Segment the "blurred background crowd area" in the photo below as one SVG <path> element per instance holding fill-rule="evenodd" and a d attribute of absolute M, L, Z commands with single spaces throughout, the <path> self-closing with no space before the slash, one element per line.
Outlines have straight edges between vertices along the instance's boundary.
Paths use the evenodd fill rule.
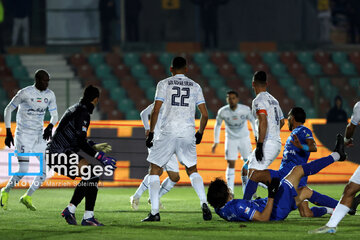
<path fill-rule="evenodd" d="M 102 87 L 101 101 L 93 118 L 102 120 L 139 119 L 139 112 L 153 101 L 157 81 L 170 76 L 169 68 L 172 58 L 177 55 L 185 56 L 189 63 L 188 75 L 202 86 L 211 118 L 215 117 L 218 109 L 226 103 L 226 92 L 232 88 L 240 93 L 240 102 L 250 106 L 254 95 L 251 85 L 253 71 L 262 70 L 269 74 L 269 92 L 278 99 L 285 114 L 295 105 L 305 108 L 309 118 L 326 118 L 330 121 L 345 121 L 351 114 L 353 105 L 359 100 L 360 58 L 360 0 L 281 0 L 275 1 L 259 0 L 63 0 L 2 0 L 0 6 L 0 78 L 1 82 L 0 97 L 0 112 L 19 89 L 32 84 L 34 71 L 39 68 L 48 69 L 52 79 L 49 87 L 56 93 L 60 115 L 70 105 L 78 100 L 84 86 L 92 84 Z"/>

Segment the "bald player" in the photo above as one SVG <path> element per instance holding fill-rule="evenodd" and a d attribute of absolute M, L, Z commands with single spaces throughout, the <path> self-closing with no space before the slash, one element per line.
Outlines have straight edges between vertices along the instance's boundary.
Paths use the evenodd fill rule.
<path fill-rule="evenodd" d="M 35 72 L 35 84 L 19 90 L 4 110 L 4 115 L 6 131 L 5 145 L 10 148 L 13 144 L 17 153 L 45 153 L 46 145 L 47 141 L 52 137 L 52 128 L 57 123 L 58 119 L 56 100 L 54 92 L 48 89 L 50 78 L 49 74 L 46 70 L 40 69 Z M 29 164 L 29 157 L 18 156 L 19 170 L 10 179 L 6 186 L 1 189 L 1 197 L 0 202 L 1 206 L 4 210 L 8 210 L 8 199 L 10 190 L 23 178 L 24 174 L 28 172 Z M 46 167 L 45 156 L 41 164 L 43 164 L 42 171 L 40 176 L 36 176 L 27 192 L 20 198 L 20 203 L 24 204 L 30 210 L 35 211 L 36 209 L 32 202 L 32 195 L 41 185 L 46 178 Z M 15 145 L 11 129 L 11 113 L 17 108 L 15 139 Z M 50 113 L 51 117 L 50 122 L 43 132 L 45 114 L 47 109 Z"/>

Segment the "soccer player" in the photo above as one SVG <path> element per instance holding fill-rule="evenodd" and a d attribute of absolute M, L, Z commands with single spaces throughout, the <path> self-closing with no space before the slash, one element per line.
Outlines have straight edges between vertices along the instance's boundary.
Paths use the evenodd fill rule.
<path fill-rule="evenodd" d="M 284 220 L 292 210 L 295 210 L 299 204 L 303 202 L 304 199 L 309 198 L 311 193 L 303 189 L 298 189 L 299 183 L 302 177 L 315 174 L 335 161 L 343 161 L 346 159 L 346 155 L 344 151 L 344 143 L 343 136 L 338 134 L 334 151 L 328 156 L 293 168 L 289 175 L 282 179 L 279 186 L 280 179 L 275 175 L 271 177 L 268 189 L 268 198 L 263 198 L 254 200 L 236 199 L 232 199 L 232 196 L 224 181 L 218 179 L 211 183 L 208 190 L 207 197 L 210 204 L 215 208 L 215 212 L 222 218 L 228 221 L 269 221 Z M 268 170 L 272 172 L 276 171 Z"/>
<path fill-rule="evenodd" d="M 244 162 L 242 170 L 242 182 L 243 190 L 244 192 L 247 180 L 247 164 L 248 156 L 251 154 L 252 150 L 251 142 L 249 136 L 249 131 L 247 125 L 247 120 L 250 120 L 255 138 L 257 135 L 255 124 L 255 120 L 251 112 L 250 107 L 238 103 L 239 99 L 238 93 L 234 91 L 229 91 L 226 98 L 228 105 L 220 108 L 217 114 L 214 135 L 214 143 L 212 147 L 212 153 L 214 153 L 219 142 L 221 125 L 223 120 L 225 121 L 225 159 L 227 160 L 228 166 L 226 170 L 226 178 L 229 189 L 234 193 L 235 169 L 235 164 L 238 157 L 239 151 Z"/>
<path fill-rule="evenodd" d="M 174 153 L 171 157 L 170 161 L 165 165 L 163 169 L 168 172 L 168 177 L 162 182 L 159 194 L 159 199 L 165 194 L 171 190 L 180 179 L 179 172 L 179 167 L 177 159 Z M 148 188 L 149 181 L 148 183 L 149 174 L 147 174 L 133 196 L 130 197 L 131 206 L 134 210 L 138 210 L 139 200 L 142 195 Z M 151 114 L 154 104 L 152 103 L 145 109 L 140 113 L 140 116 L 145 129 L 145 136 L 148 137 L 150 128 L 149 123 L 149 117 Z M 159 112 L 157 123 L 156 122 L 154 133 L 156 134 L 153 139 L 156 139 L 160 133 L 159 126 L 161 126 L 162 111 L 162 107 Z M 159 202 L 160 208 L 164 208 L 160 200 Z M 152 148 L 148 148 L 148 152 L 150 152 Z"/>
<path fill-rule="evenodd" d="M 50 79 L 49 73 L 41 68 L 35 72 L 35 84 L 19 90 L 4 110 L 4 116 L 6 131 L 5 145 L 10 148 L 14 143 L 13 136 L 11 130 L 11 114 L 17 107 L 15 138 L 15 150 L 19 153 L 45 153 L 46 145 L 46 141 L 50 139 L 52 135 L 52 129 L 58 120 L 57 108 L 55 94 L 48 87 Z M 29 157 L 18 156 L 19 169 L 17 175 L 13 175 L 5 187 L 1 189 L 1 206 L 4 210 L 8 210 L 8 200 L 10 190 L 24 177 L 21 174 L 28 172 L 29 164 Z M 24 204 L 30 210 L 35 211 L 36 207 L 32 203 L 32 194 L 39 188 L 46 178 L 46 165 L 44 156 L 43 161 L 39 163 L 43 165 L 41 176 L 36 176 L 27 192 L 20 198 L 20 203 Z M 51 116 L 50 122 L 43 132 L 44 122 L 44 118 L 47 108 Z"/>
<path fill-rule="evenodd" d="M 307 163 L 311 152 L 317 152 L 316 142 L 313 138 L 311 130 L 304 126 L 306 119 L 306 113 L 301 107 L 293 107 L 288 114 L 288 127 L 291 133 L 287 140 L 284 148 L 283 157 L 279 171 L 271 172 L 268 170 L 255 170 L 251 176 L 250 181 L 266 183 L 270 182 L 271 176 L 277 174 L 278 179 L 284 179 L 295 166 Z M 307 187 L 307 177 L 302 177 L 297 188 L 303 191 L 312 192 L 311 197 L 307 200 L 317 205 L 324 206 L 320 208 L 318 207 L 309 208 L 307 201 L 305 201 L 298 205 L 298 208 L 301 216 L 306 217 L 319 217 L 327 213 L 331 213 L 338 203 L 335 199 L 329 197 L 321 194 Z"/>
<path fill-rule="evenodd" d="M 256 119 L 256 123 L 258 127 L 258 135 L 256 149 L 251 154 L 249 158 L 249 167 L 248 176 L 250 176 L 254 170 L 262 170 L 267 169 L 270 164 L 276 159 L 281 150 L 281 145 L 280 130 L 284 124 L 284 119 L 282 111 L 278 102 L 273 96 L 266 91 L 267 87 L 267 77 L 265 72 L 261 71 L 256 71 L 253 77 L 252 85 L 256 96 L 252 103 L 252 110 L 253 114 Z M 245 190 L 244 199 L 249 200 L 253 197 L 257 189 L 258 183 L 253 181 L 248 181 Z"/>
<path fill-rule="evenodd" d="M 360 191 L 360 165 L 350 179 L 348 183 L 345 187 L 344 191 L 339 203 L 336 207 L 330 219 L 325 226 L 319 228 L 308 232 L 310 233 L 335 233 L 337 226 L 349 211 L 352 204 L 354 200 L 355 194 Z M 346 146 L 351 147 L 353 146 L 353 138 L 352 138 L 356 128 L 360 121 L 360 102 L 357 102 L 353 108 L 353 112 L 350 123 L 346 126 L 345 135 L 344 141 Z"/>
<path fill-rule="evenodd" d="M 106 143 L 97 144 L 87 139 L 87 131 L 90 124 L 90 116 L 98 102 L 100 93 L 99 89 L 90 85 L 85 89 L 80 102 L 68 108 L 62 117 L 52 139 L 48 145 L 47 149 L 48 153 L 48 165 L 58 173 L 73 179 L 80 176 L 82 179 L 76 187 L 73 195 L 68 206 L 63 210 L 62 215 L 69 225 L 77 225 L 75 214 L 76 208 L 85 196 L 85 211 L 81 225 L 98 226 L 104 226 L 94 218 L 94 210 L 98 189 L 99 176 L 104 172 L 99 165 L 90 165 L 88 161 L 83 157 L 77 154 L 80 149 L 90 156 L 95 158 L 105 166 L 105 170 L 110 170 L 110 174 L 115 169 L 116 159 L 105 156 L 105 152 L 111 151 L 111 146 Z"/>
<path fill-rule="evenodd" d="M 158 82 L 156 92 L 154 106 L 151 116 L 150 125 L 150 131 L 145 143 L 148 148 L 152 147 L 147 159 L 150 163 L 149 184 L 149 192 L 151 203 L 151 211 L 147 217 L 142 221 L 160 221 L 159 208 L 159 199 L 160 181 L 159 177 L 162 172 L 162 167 L 168 163 L 175 152 L 179 162 L 186 166 L 186 171 L 197 194 L 200 200 L 204 220 L 211 220 L 212 217 L 211 212 L 207 204 L 203 181 L 201 176 L 197 171 L 197 163 L 196 144 L 200 144 L 208 119 L 208 115 L 201 87 L 195 82 L 184 75 L 187 70 L 186 60 L 181 57 L 174 57 L 170 70 L 173 76 Z M 160 128 L 160 135 L 155 139 L 153 139 L 155 128 L 160 110 L 163 105 L 162 122 Z M 199 108 L 201 115 L 200 125 L 199 129 L 195 134 L 195 110 L 196 106 Z"/>

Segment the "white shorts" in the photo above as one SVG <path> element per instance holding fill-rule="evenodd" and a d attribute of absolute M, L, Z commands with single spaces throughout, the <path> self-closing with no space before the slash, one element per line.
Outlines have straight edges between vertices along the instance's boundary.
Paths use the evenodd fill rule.
<path fill-rule="evenodd" d="M 247 160 L 252 151 L 252 147 L 249 136 L 238 139 L 225 139 L 225 159 L 228 160 L 237 160 L 238 158 L 238 154 L 240 151 L 241 158 Z"/>
<path fill-rule="evenodd" d="M 166 171 L 177 172 L 178 174 L 179 170 L 179 165 L 175 154 L 173 154 L 170 159 L 169 162 L 162 168 Z M 148 151 L 149 155 L 152 150 L 152 148 L 149 148 Z"/>
<path fill-rule="evenodd" d="M 47 147 L 47 143 L 43 138 L 42 133 L 40 134 L 34 134 L 24 133 L 17 131 L 15 133 L 15 140 L 14 138 L 15 144 L 15 149 L 20 153 L 45 153 L 46 147 Z"/>
<path fill-rule="evenodd" d="M 179 137 L 171 135 L 166 135 L 160 134 L 158 138 L 153 140 L 153 146 L 148 156 L 147 161 L 156 165 L 160 167 L 164 167 L 170 161 L 175 153 L 179 162 L 189 168 L 197 164 L 197 156 L 196 151 L 195 136 L 191 135 L 188 137 Z"/>
<path fill-rule="evenodd" d="M 349 182 L 352 182 L 360 185 L 360 165 L 353 174 L 350 179 Z"/>
<path fill-rule="evenodd" d="M 255 156 L 255 150 L 257 149 L 254 149 L 249 158 L 249 164 L 248 168 L 250 169 L 263 170 L 267 169 L 270 164 L 274 161 L 281 151 L 281 142 L 270 140 L 268 140 L 264 142 L 263 147 L 263 154 L 264 156 L 261 162 L 258 162 Z"/>

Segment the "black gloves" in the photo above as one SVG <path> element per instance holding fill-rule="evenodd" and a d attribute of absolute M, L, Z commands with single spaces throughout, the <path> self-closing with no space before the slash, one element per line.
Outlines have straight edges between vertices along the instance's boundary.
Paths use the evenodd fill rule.
<path fill-rule="evenodd" d="M 6 132 L 5 145 L 9 147 L 10 149 L 11 145 L 11 143 L 14 147 L 14 142 L 13 137 L 11 131 L 11 130 L 12 129 L 8 128 L 7 127 Z"/>
<path fill-rule="evenodd" d="M 154 132 L 149 132 L 149 134 L 147 138 L 146 139 L 146 146 L 149 148 L 151 148 L 153 145 L 152 141 L 154 136 Z"/>
<path fill-rule="evenodd" d="M 274 198 L 279 189 L 280 181 L 280 179 L 278 178 L 273 178 L 271 181 L 271 182 L 268 187 L 268 198 Z"/>
<path fill-rule="evenodd" d="M 256 158 L 258 162 L 261 162 L 263 157 L 263 143 L 259 143 L 258 141 L 256 148 L 255 153 Z"/>
<path fill-rule="evenodd" d="M 45 129 L 43 135 L 43 139 L 47 141 L 50 139 L 52 139 L 52 134 L 53 124 L 50 123 Z"/>
<path fill-rule="evenodd" d="M 201 132 L 200 134 L 198 130 L 195 135 L 196 140 L 196 144 L 200 144 L 202 139 L 203 134 Z"/>

